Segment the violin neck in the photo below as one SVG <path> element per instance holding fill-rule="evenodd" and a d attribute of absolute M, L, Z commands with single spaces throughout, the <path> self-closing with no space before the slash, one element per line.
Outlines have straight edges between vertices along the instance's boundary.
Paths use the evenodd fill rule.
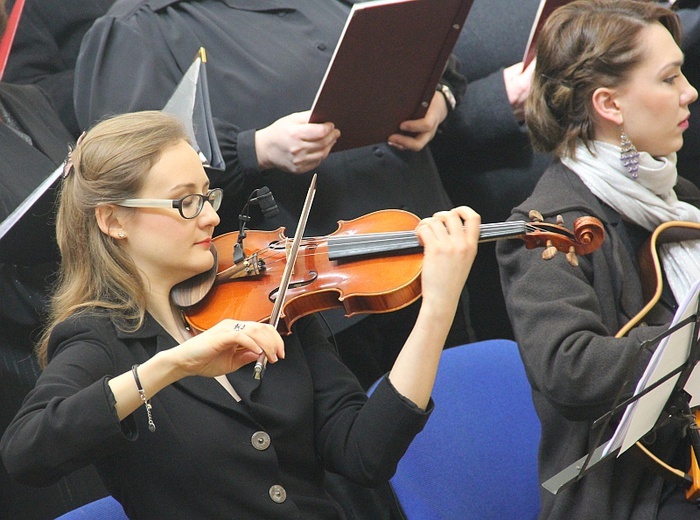
<path fill-rule="evenodd" d="M 328 238 L 328 252 L 330 260 L 336 260 L 375 255 L 384 255 L 394 253 L 408 253 L 420 251 L 422 248 L 415 231 L 399 231 L 397 232 L 372 233 L 353 235 L 342 235 Z M 526 221 L 513 221 L 509 222 L 480 224 L 479 243 L 508 238 L 518 238 L 527 232 Z"/>

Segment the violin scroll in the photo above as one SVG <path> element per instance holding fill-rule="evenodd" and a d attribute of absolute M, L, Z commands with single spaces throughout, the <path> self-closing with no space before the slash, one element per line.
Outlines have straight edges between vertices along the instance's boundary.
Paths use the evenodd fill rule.
<path fill-rule="evenodd" d="M 554 257 L 558 251 L 566 254 L 567 261 L 574 266 L 578 265 L 577 255 L 585 255 L 597 250 L 605 239 L 605 232 L 602 224 L 599 219 L 589 216 L 578 217 L 574 222 L 573 232 L 563 226 L 563 218 L 558 215 L 554 224 L 544 222 L 541 214 L 533 209 L 528 215 L 533 221 L 526 225 L 528 231 L 521 237 L 525 242 L 527 248 L 545 247 L 541 258 L 548 260 Z"/>

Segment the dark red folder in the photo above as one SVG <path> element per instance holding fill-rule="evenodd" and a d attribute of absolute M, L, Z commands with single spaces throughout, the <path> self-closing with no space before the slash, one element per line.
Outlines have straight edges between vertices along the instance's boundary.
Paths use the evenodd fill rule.
<path fill-rule="evenodd" d="M 524 55 L 523 60 L 523 71 L 532 61 L 536 55 L 538 38 L 542 28 L 547 19 L 557 8 L 567 4 L 573 0 L 541 0 L 531 31 Z"/>
<path fill-rule="evenodd" d="M 342 134 L 332 151 L 338 151 L 383 142 L 391 135 L 398 132 L 400 122 L 422 118 L 425 114 L 474 0 L 377 0 L 354 4 L 312 108 L 311 122 L 333 122 Z"/>

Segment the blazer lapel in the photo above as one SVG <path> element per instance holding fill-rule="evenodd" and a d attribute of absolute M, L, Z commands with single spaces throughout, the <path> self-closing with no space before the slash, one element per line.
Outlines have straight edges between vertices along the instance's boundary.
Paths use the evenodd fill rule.
<path fill-rule="evenodd" d="M 229 375 L 229 380 L 236 391 L 242 398 L 242 402 L 237 402 L 221 384 L 213 378 L 198 376 L 185 377 L 172 385 L 205 403 L 230 412 L 243 415 L 250 420 L 254 420 L 250 414 L 245 403 L 250 402 L 250 395 L 259 382 L 253 378 L 251 368 L 250 379 L 253 384 L 245 385 L 245 378 L 234 379 Z M 151 318 L 151 323 L 156 325 L 158 329 L 156 340 L 156 353 L 173 348 L 178 344 L 156 321 Z"/>

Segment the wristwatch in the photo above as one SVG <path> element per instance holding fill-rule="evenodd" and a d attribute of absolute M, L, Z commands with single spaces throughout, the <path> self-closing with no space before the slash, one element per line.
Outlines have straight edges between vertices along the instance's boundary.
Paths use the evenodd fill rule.
<path fill-rule="evenodd" d="M 444 96 L 448 109 L 448 113 L 455 109 L 456 105 L 456 99 L 448 85 L 440 82 L 437 86 L 436 90 L 440 92 Z"/>

